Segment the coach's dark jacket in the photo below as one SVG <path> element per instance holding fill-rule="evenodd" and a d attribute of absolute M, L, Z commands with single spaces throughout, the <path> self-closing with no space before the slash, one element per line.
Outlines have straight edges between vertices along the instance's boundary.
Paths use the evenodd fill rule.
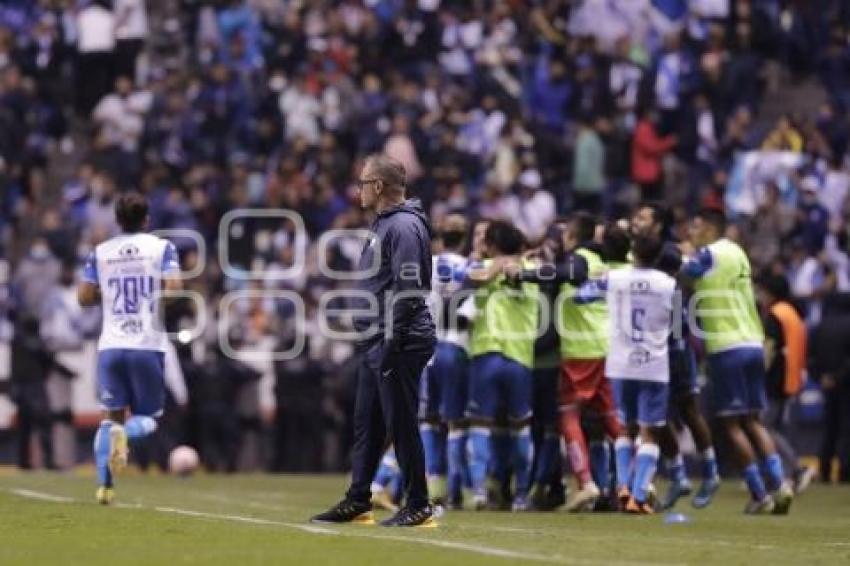
<path fill-rule="evenodd" d="M 374 296 L 377 301 L 377 310 L 370 314 L 356 312 L 354 318 L 355 330 L 364 334 L 371 327 L 378 329 L 373 335 L 364 337 L 358 341 L 358 349 L 364 350 L 381 341 L 387 341 L 393 350 L 423 350 L 432 348 L 435 341 L 435 328 L 426 301 L 431 285 L 431 241 L 432 231 L 419 199 L 411 199 L 381 212 L 370 227 L 371 234 L 363 249 L 358 268 L 361 273 L 369 272 L 378 263 L 378 269 L 370 276 L 359 280 L 358 289 Z M 357 298 L 353 301 L 358 309 L 366 309 L 368 304 L 366 299 Z M 386 327 L 391 324 L 391 330 Z"/>

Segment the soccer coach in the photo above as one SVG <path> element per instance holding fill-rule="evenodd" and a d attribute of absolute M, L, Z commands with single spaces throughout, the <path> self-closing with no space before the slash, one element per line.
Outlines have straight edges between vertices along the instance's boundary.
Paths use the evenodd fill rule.
<path fill-rule="evenodd" d="M 418 199 L 406 199 L 404 166 L 388 156 L 377 154 L 367 158 L 357 182 L 362 207 L 377 214 L 359 261 L 359 272 L 364 274 L 357 287 L 364 300 L 354 315 L 355 327 L 361 337 L 357 345 L 358 371 L 354 418 L 354 442 L 352 458 L 352 483 L 344 499 L 329 510 L 312 518 L 313 522 L 336 523 L 356 522 L 373 523 L 370 486 L 381 457 L 388 444 L 393 443 L 404 481 L 405 504 L 394 516 L 382 522 L 383 526 L 434 526 L 433 510 L 428 500 L 423 449 L 418 429 L 417 415 L 420 374 L 435 350 L 435 328 L 425 300 L 431 285 L 431 229 Z"/>

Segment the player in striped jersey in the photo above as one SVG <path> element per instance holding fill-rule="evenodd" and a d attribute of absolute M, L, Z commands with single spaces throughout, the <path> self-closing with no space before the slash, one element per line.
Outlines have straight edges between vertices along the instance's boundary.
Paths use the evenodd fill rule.
<path fill-rule="evenodd" d="M 668 509 L 674 506 L 680 497 L 687 496 L 692 490 L 685 468 L 684 462 L 672 424 L 674 418 L 678 419 L 689 429 L 699 455 L 702 482 L 692 501 L 693 507 L 702 508 L 709 504 L 720 485 L 720 480 L 711 431 L 700 410 L 695 351 L 691 344 L 685 303 L 683 299 L 682 310 L 670 339 L 670 400 L 671 418 L 665 431 L 661 431 L 661 445 L 670 479 L 668 490 L 661 504 L 661 508 Z M 678 245 L 670 232 L 670 211 L 657 203 L 644 203 L 636 209 L 631 219 L 631 232 L 633 237 L 653 235 L 662 239 L 663 243 L 660 253 L 655 263 L 655 267 L 675 278 L 678 274 L 682 264 L 682 255 Z"/>
<path fill-rule="evenodd" d="M 139 193 L 132 192 L 121 195 L 116 204 L 116 218 L 122 229 L 121 234 L 97 246 L 87 259 L 82 282 L 77 292 L 81 306 L 101 305 L 103 310 L 103 327 L 98 345 L 97 379 L 98 397 L 105 414 L 94 439 L 94 453 L 98 478 L 97 500 L 102 504 L 109 504 L 114 496 L 114 474 L 128 464 L 129 441 L 138 441 L 154 432 L 165 401 L 164 374 L 164 353 L 167 347 L 167 336 L 157 316 L 158 300 L 163 290 L 174 291 L 181 288 L 180 269 L 176 249 L 172 243 L 144 232 L 148 219 L 148 203 Z"/>

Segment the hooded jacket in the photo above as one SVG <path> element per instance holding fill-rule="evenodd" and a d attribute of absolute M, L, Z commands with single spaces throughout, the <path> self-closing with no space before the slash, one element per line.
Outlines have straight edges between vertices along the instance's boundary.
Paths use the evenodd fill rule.
<path fill-rule="evenodd" d="M 357 289 L 365 296 L 354 299 L 358 307 L 354 315 L 354 327 L 362 336 L 357 345 L 362 351 L 381 341 L 389 342 L 396 350 L 424 350 L 432 348 L 435 341 L 435 328 L 426 301 L 431 289 L 432 262 L 431 249 L 432 230 L 419 199 L 409 199 L 380 213 L 370 227 L 370 235 L 361 253 L 358 270 L 369 275 L 359 279 Z M 377 304 L 369 305 L 365 295 L 376 297 Z"/>

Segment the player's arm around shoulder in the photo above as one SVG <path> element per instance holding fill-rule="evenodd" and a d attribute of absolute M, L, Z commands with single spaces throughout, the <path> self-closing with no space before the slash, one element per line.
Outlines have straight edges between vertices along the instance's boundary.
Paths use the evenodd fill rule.
<path fill-rule="evenodd" d="M 699 279 L 709 273 L 715 267 L 715 260 L 710 247 L 704 247 L 697 250 L 695 254 L 685 258 L 682 264 L 681 273 L 692 279 Z"/>
<path fill-rule="evenodd" d="M 486 259 L 479 263 L 471 264 L 466 273 L 467 280 L 472 287 L 480 287 L 486 285 L 502 275 L 507 261 L 503 256 L 490 259 Z"/>
<path fill-rule="evenodd" d="M 587 304 L 606 300 L 609 287 L 610 280 L 615 279 L 618 275 L 615 270 L 606 272 L 599 277 L 591 279 L 587 279 L 582 285 L 577 288 L 573 297 L 573 302 L 577 304 Z"/>

